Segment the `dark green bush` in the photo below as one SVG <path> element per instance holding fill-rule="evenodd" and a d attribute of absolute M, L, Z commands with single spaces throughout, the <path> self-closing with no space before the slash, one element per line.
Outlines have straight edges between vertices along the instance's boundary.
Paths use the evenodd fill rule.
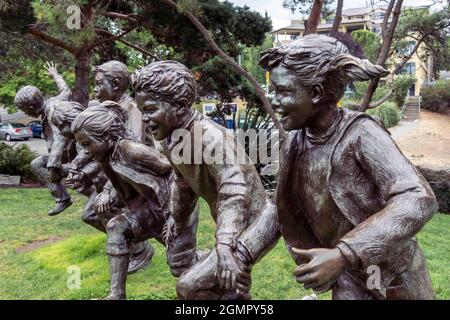
<path fill-rule="evenodd" d="M 434 84 L 428 86 L 424 86 L 421 91 L 422 101 L 422 108 L 435 112 L 447 114 L 450 109 L 450 81 L 446 80 L 436 81 Z"/>
<path fill-rule="evenodd" d="M 400 111 L 394 102 L 385 102 L 378 107 L 367 111 L 368 114 L 378 117 L 382 122 L 385 127 L 388 128 L 392 127 L 398 124 L 401 119 L 401 115 Z"/>
<path fill-rule="evenodd" d="M 19 175 L 26 178 L 35 179 L 34 175 L 31 170 L 31 164 L 32 160 L 36 158 L 37 154 L 30 149 L 28 145 L 24 144 L 17 146 L 10 146 L 5 143 L 1 142 L 0 145 L 0 174 L 15 175 Z"/>
<path fill-rule="evenodd" d="M 394 83 L 395 93 L 392 98 L 388 101 L 393 101 L 397 103 L 397 106 L 402 107 L 405 101 L 406 95 L 409 89 L 416 81 L 415 77 L 414 77 L 407 75 L 399 75 L 394 78 Z"/>
<path fill-rule="evenodd" d="M 416 81 L 414 77 L 407 75 L 399 75 L 394 77 L 394 85 L 395 93 L 388 100 L 388 101 L 397 103 L 397 106 L 401 107 L 404 103 L 406 95 L 409 89 Z M 368 87 L 368 82 L 354 82 L 355 89 L 355 93 L 352 98 L 356 100 L 361 101 Z M 372 98 L 371 102 L 376 102 L 382 98 L 388 93 L 390 89 L 387 84 L 382 83 L 378 86 Z"/>
<path fill-rule="evenodd" d="M 360 101 L 362 100 L 368 87 L 369 83 L 368 81 L 363 81 L 365 82 L 354 82 L 355 91 L 354 96 L 351 97 L 352 99 Z M 384 84 L 379 84 L 372 98 L 372 102 L 378 101 L 382 98 L 389 92 L 389 88 Z"/>

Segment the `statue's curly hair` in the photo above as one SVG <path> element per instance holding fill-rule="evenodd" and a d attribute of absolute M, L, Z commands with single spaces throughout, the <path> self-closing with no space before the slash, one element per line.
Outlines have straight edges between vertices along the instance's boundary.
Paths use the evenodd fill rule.
<path fill-rule="evenodd" d="M 79 114 L 85 110 L 85 107 L 78 103 L 73 101 L 62 101 L 55 106 L 51 115 L 51 121 L 54 125 L 61 124 L 65 122 L 72 123 L 78 114 Z"/>
<path fill-rule="evenodd" d="M 18 90 L 15 96 L 14 103 L 20 109 L 31 106 L 36 107 L 38 107 L 42 105 L 45 99 L 44 96 L 40 90 L 36 87 L 34 86 L 28 85 L 23 87 Z"/>
<path fill-rule="evenodd" d="M 94 138 L 99 141 L 104 141 L 107 136 L 111 137 L 114 142 L 124 139 L 134 140 L 133 136 L 126 126 L 126 112 L 118 103 L 111 101 L 105 101 L 99 105 L 88 108 L 76 116 L 71 126 L 71 131 L 75 134 L 76 132 L 83 131 Z"/>
<path fill-rule="evenodd" d="M 112 60 L 97 66 L 93 66 L 92 70 L 95 74 L 102 73 L 109 81 L 118 80 L 119 82 L 119 86 L 120 90 L 125 91 L 127 90 L 130 84 L 130 73 L 127 67 L 123 62 Z"/>
<path fill-rule="evenodd" d="M 323 35 L 310 34 L 293 42 L 288 45 L 276 48 L 272 48 L 265 51 L 261 54 L 260 64 L 264 69 L 271 70 L 280 65 L 285 68 L 292 71 L 299 78 L 300 82 L 307 86 L 322 85 L 326 93 L 326 97 L 336 102 L 342 98 L 347 84 L 353 81 L 363 81 L 385 76 L 390 73 L 381 66 L 372 64 L 370 61 L 360 59 L 350 54 L 347 48 L 341 42 L 334 38 Z"/>
<path fill-rule="evenodd" d="M 166 61 L 158 61 L 141 68 L 131 75 L 131 85 L 132 89 L 135 93 L 143 91 L 155 100 L 161 100 L 178 105 L 180 107 L 191 107 L 195 101 L 197 93 L 197 85 L 194 76 L 188 68 L 179 62 L 170 60 Z"/>

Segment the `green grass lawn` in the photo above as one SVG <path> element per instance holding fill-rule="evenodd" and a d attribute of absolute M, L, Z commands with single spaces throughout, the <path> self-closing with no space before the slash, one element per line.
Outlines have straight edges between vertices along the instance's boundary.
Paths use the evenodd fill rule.
<path fill-rule="evenodd" d="M 109 281 L 107 258 L 105 252 L 105 235 L 80 221 L 85 198 L 73 192 L 74 205 L 58 216 L 50 217 L 45 213 L 54 205 L 47 189 L 0 189 L 0 299 L 88 299 L 105 297 L 108 293 Z M 254 267 L 252 293 L 253 299 L 298 299 L 311 292 L 305 290 L 295 282 L 292 273 L 295 266 L 281 240 L 276 247 Z M 450 228 L 450 216 L 436 215 L 419 235 L 419 240 L 427 258 L 435 289 L 439 299 L 450 299 L 450 237 L 448 236 Z M 128 299 L 176 299 L 175 289 L 176 279 L 172 277 L 166 264 L 164 248 L 157 241 L 152 241 L 156 251 L 151 267 L 129 276 L 127 285 Z M 198 239 L 200 249 L 211 248 L 214 244 L 214 223 L 210 217 L 206 204 L 201 201 L 201 214 Z M 81 271 L 81 289 L 67 289 L 68 274 L 69 266 L 78 266 Z M 53 242 L 32 248 L 32 245 L 52 238 Z M 319 299 L 330 299 L 330 293 L 320 295 Z"/>

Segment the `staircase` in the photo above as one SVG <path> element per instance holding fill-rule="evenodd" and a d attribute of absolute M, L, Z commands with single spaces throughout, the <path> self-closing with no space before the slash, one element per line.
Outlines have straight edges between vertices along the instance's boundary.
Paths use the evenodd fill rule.
<path fill-rule="evenodd" d="M 408 96 L 406 99 L 405 104 L 403 107 L 402 112 L 403 116 L 402 117 L 402 121 L 409 122 L 415 121 L 419 119 L 420 115 L 420 109 L 421 97 L 419 96 Z"/>

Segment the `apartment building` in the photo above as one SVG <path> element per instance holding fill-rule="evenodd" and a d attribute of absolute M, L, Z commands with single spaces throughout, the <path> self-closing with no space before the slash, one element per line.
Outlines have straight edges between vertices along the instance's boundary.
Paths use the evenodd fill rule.
<path fill-rule="evenodd" d="M 374 6 L 376 7 L 354 8 L 343 10 L 342 15 L 342 20 L 339 28 L 339 32 L 348 33 L 359 30 L 366 30 L 381 34 L 381 25 L 385 17 L 387 6 Z M 424 83 L 432 81 L 433 58 L 426 50 L 424 46 L 420 46 L 418 50 L 406 64 L 399 74 L 413 75 L 416 79 L 416 83 L 410 89 L 410 95 L 420 95 L 420 89 Z M 279 46 L 287 44 L 296 39 L 303 36 L 305 31 L 304 20 L 292 20 L 290 25 L 271 32 L 275 37 L 275 46 Z M 334 21 L 334 16 L 322 18 L 317 30 L 317 34 L 329 34 Z M 395 67 L 395 63 L 401 60 L 401 56 L 393 58 L 391 62 L 388 66 L 391 70 Z M 427 6 L 415 6 L 413 7 L 405 7 L 402 9 L 427 9 Z M 402 54 L 407 54 L 407 51 Z"/>

